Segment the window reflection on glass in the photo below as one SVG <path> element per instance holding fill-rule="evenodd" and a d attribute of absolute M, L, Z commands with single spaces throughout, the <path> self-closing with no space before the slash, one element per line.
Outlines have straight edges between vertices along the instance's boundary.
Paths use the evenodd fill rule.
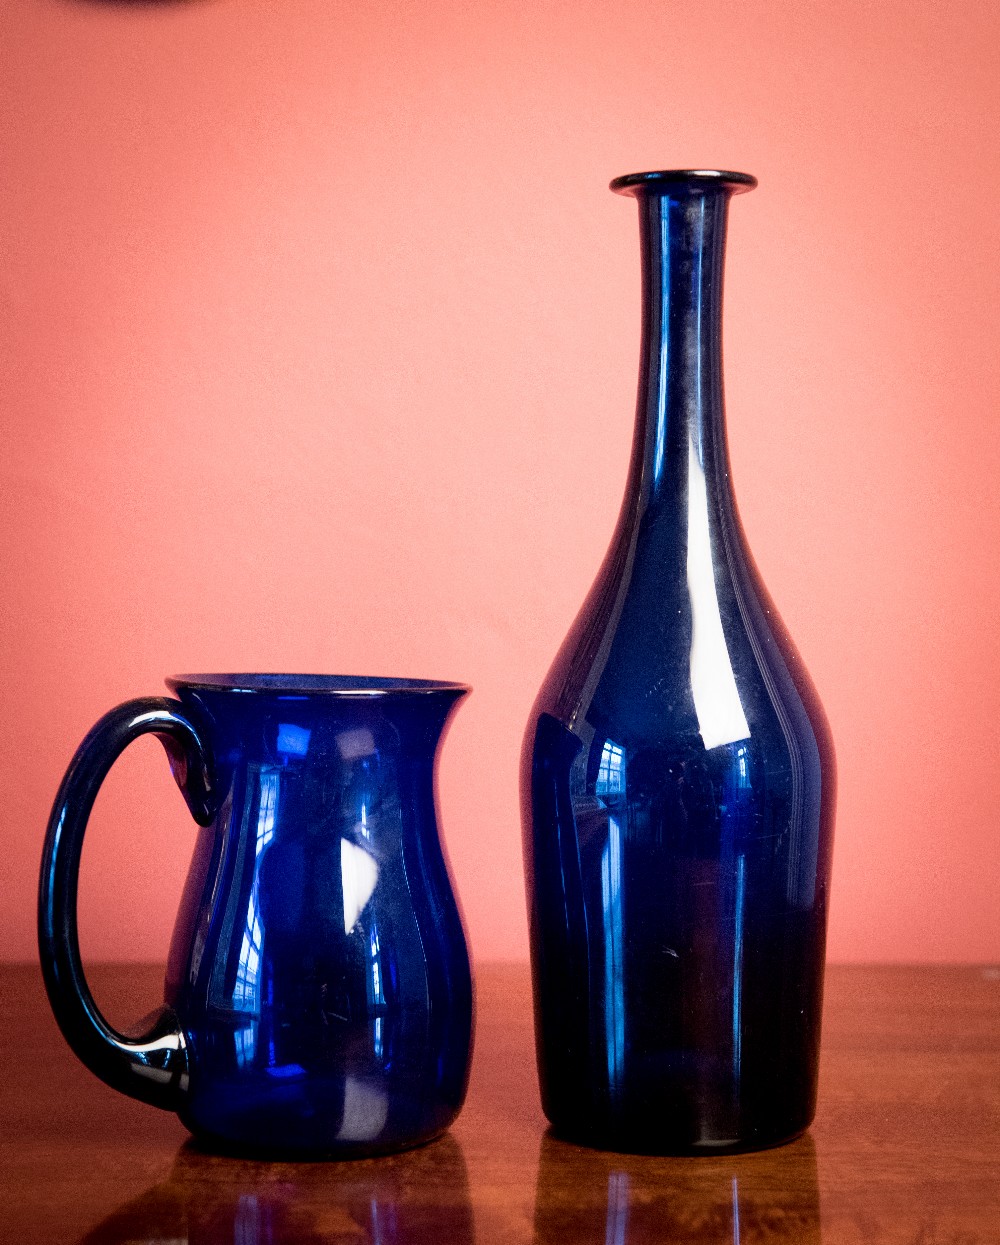
<path fill-rule="evenodd" d="M 620 1083 L 625 1053 L 624 1013 L 623 874 L 623 840 L 622 823 L 619 818 L 608 816 L 608 840 L 601 857 L 602 912 L 604 939 L 604 1014 L 608 1080 L 612 1091 Z M 595 786 L 595 796 L 610 802 L 604 806 L 610 809 L 626 797 L 626 760 L 624 747 L 607 738 L 602 746 Z"/>
<path fill-rule="evenodd" d="M 605 956 L 605 1032 L 609 1085 L 613 1091 L 620 1084 L 624 1063 L 625 1046 L 624 957 L 622 894 L 622 836 L 619 820 L 609 817 L 609 838 L 602 856 L 601 869 Z"/>
<path fill-rule="evenodd" d="M 233 993 L 233 1005 L 238 1010 L 259 1014 L 259 981 L 263 931 L 259 913 L 258 881 L 257 876 L 261 855 L 273 838 L 280 786 L 280 770 L 262 767 L 257 775 L 259 796 L 256 831 L 254 880 L 251 889 Z"/>
<path fill-rule="evenodd" d="M 736 889 L 734 923 L 734 963 L 732 1017 L 733 1069 L 734 1084 L 739 1088 L 742 1068 L 742 1016 L 744 953 L 743 949 L 746 889 L 745 856 L 741 854 L 736 859 Z"/>
<path fill-rule="evenodd" d="M 234 1035 L 237 1063 L 240 1068 L 252 1064 L 256 1048 L 256 1024 L 252 1024 L 236 1031 Z"/>
<path fill-rule="evenodd" d="M 385 998 L 382 987 L 380 963 L 380 946 L 377 922 L 373 917 L 371 924 L 370 942 L 372 994 L 371 1002 L 375 1004 L 381 1004 L 385 1002 Z"/>
<path fill-rule="evenodd" d="M 342 1120 L 337 1137 L 344 1140 L 373 1141 L 382 1131 L 388 1116 L 389 1100 L 388 1095 L 380 1086 L 349 1075 L 345 1078 Z"/>
<path fill-rule="evenodd" d="M 375 739 L 371 730 L 364 727 L 339 732 L 336 738 L 337 749 L 343 761 L 352 761 L 369 755 L 376 751 Z"/>
<path fill-rule="evenodd" d="M 277 749 L 280 753 L 296 756 L 303 756 L 307 755 L 311 733 L 310 729 L 287 723 L 283 723 L 278 725 Z"/>
<path fill-rule="evenodd" d="M 595 789 L 596 795 L 602 797 L 625 794 L 624 748 L 608 740 L 604 744 L 600 760 Z"/>
<path fill-rule="evenodd" d="M 370 968 L 369 985 L 369 1003 L 371 1009 L 386 1003 L 383 978 L 381 948 L 377 921 L 373 916 L 369 933 Z M 381 1060 L 383 1053 L 383 1024 L 381 1016 L 377 1016 L 374 1021 L 373 1051 L 375 1058 Z"/>
<path fill-rule="evenodd" d="M 736 755 L 738 771 L 738 782 L 737 784 L 739 788 L 747 788 L 750 786 L 749 773 L 749 751 L 747 745 L 741 744 L 736 751 Z"/>

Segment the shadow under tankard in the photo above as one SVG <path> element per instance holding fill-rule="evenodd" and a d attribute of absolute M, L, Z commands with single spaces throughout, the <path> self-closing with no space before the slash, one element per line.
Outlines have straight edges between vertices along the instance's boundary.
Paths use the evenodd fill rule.
<path fill-rule="evenodd" d="M 473 1219 L 465 1161 L 460 1146 L 450 1134 L 437 1141 L 417 1149 L 375 1159 L 319 1163 L 264 1162 L 227 1158 L 200 1152 L 191 1142 L 180 1149 L 168 1178 L 118 1209 L 82 1238 L 79 1245 L 124 1245 L 128 1242 L 169 1241 L 176 1245 L 334 1245 L 364 1245 L 419 1245 L 423 1242 L 473 1245 Z"/>
<path fill-rule="evenodd" d="M 786 1241 L 798 1245 L 821 1245 L 816 1150 L 808 1134 L 779 1149 L 725 1157 L 661 1157 L 603 1152 L 563 1142 L 548 1132 L 541 1141 L 534 1222 L 534 1245 L 554 1245 L 571 1240 L 577 1245 L 641 1245 L 668 1242 L 672 1245 L 756 1245 Z"/>

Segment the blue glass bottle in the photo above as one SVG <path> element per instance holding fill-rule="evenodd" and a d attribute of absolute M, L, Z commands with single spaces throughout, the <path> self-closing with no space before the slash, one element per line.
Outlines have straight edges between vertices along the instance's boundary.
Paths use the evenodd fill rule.
<path fill-rule="evenodd" d="M 434 786 L 437 750 L 453 708 L 469 689 L 459 684 L 360 677 L 246 674 L 185 676 L 167 681 L 178 697 L 130 700 L 102 718 L 78 750 L 54 804 L 41 868 L 39 938 L 44 979 L 57 1020 L 74 1051 L 97 1075 L 119 1090 L 177 1113 L 193 1134 L 214 1148 L 275 1157 L 358 1157 L 396 1150 L 430 1140 L 449 1126 L 463 1103 L 469 1076 L 473 1015 L 471 970 L 462 924 L 438 832 Z M 82 973 L 76 927 L 76 876 L 88 816 L 102 779 L 123 747 L 143 732 L 159 735 L 200 830 L 174 930 L 166 977 L 165 1003 L 140 1037 L 114 1032 L 96 1008 Z"/>
<path fill-rule="evenodd" d="M 819 700 L 754 566 L 733 498 L 725 433 L 721 361 L 721 304 L 726 220 L 730 197 L 757 184 L 748 174 L 677 171 L 619 177 L 611 189 L 638 199 L 643 265 L 643 328 L 637 418 L 625 498 L 612 543 L 597 579 L 536 700 L 526 735 L 522 774 L 524 837 L 539 1071 L 544 1110 L 558 1134 L 610 1149 L 682 1153 L 750 1149 L 776 1144 L 802 1133 L 814 1114 L 835 784 L 832 742 Z"/>

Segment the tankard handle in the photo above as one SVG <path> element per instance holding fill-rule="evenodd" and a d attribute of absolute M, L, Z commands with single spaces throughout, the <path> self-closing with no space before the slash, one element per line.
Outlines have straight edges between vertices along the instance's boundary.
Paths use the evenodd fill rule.
<path fill-rule="evenodd" d="M 85 737 L 69 766 L 54 803 L 47 830 L 40 875 L 38 922 L 39 949 L 45 986 L 57 1022 L 72 1050 L 93 1073 L 117 1090 L 164 1109 L 175 1110 L 187 1089 L 188 1059 L 185 1034 L 174 1012 L 165 1005 L 146 1019 L 147 1032 L 130 1038 L 116 1031 L 100 1013 L 88 988 L 80 957 L 77 922 L 77 891 L 82 842 L 95 798 L 111 766 L 131 741 L 146 733 L 156 734 L 166 750 L 172 771 L 196 823 L 206 826 L 213 820 L 216 802 L 210 754 L 200 731 L 179 701 L 161 696 L 131 700 L 106 713 Z"/>

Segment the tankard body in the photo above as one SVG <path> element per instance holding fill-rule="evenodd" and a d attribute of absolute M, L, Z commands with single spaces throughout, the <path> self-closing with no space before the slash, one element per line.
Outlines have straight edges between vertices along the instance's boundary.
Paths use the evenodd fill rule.
<path fill-rule="evenodd" d="M 438 832 L 434 787 L 435 757 L 447 720 L 466 687 L 413 680 L 254 675 L 192 676 L 167 681 L 179 698 L 132 701 L 103 718 L 79 750 L 56 801 L 43 863 L 39 938 L 50 999 L 65 1036 L 86 1064 L 116 1088 L 176 1111 L 189 1130 L 217 1147 L 288 1156 L 357 1156 L 393 1150 L 430 1139 L 446 1129 L 462 1105 L 467 1084 L 472 1030 L 471 972 L 461 919 Z M 107 768 L 129 740 L 146 731 L 159 734 L 200 828 L 175 927 L 166 977 L 165 1005 L 144 1037 L 134 1040 L 113 1032 L 95 1008 L 80 970 L 75 927 L 75 867 L 90 805 Z"/>

